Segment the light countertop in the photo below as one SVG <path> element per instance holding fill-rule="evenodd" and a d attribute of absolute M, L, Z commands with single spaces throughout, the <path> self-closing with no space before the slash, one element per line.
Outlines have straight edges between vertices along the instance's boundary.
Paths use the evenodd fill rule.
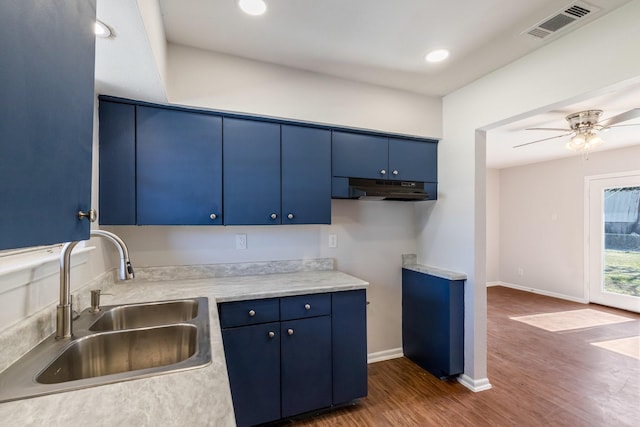
<path fill-rule="evenodd" d="M 16 426 L 76 426 L 99 425 L 138 426 L 234 426 L 235 422 L 216 303 L 222 302 L 361 289 L 368 287 L 367 282 L 334 270 L 320 270 L 224 277 L 182 279 L 178 277 L 198 277 L 185 272 L 164 272 L 160 281 L 155 280 L 154 274 L 142 274 L 140 279 L 102 286 L 103 293 L 113 293 L 112 297 L 105 294 L 100 302 L 104 305 L 165 300 L 193 297 L 209 297 L 212 360 L 210 364 L 201 368 L 34 398 L 0 404 L 0 420 Z M 2 335 L 4 345 L 21 339 L 5 331 Z M 15 328 L 15 334 L 24 333 L 25 328 Z M 279 271 L 266 268 L 261 271 Z"/>

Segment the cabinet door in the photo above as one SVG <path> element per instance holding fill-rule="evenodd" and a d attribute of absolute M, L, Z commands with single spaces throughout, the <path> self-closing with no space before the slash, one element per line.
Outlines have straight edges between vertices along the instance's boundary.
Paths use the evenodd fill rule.
<path fill-rule="evenodd" d="M 144 225 L 222 224 L 222 141 L 220 117 L 204 114 L 160 108 L 137 106 L 137 224 Z"/>
<path fill-rule="evenodd" d="M 282 224 L 331 224 L 331 132 L 327 130 L 294 126 L 282 125 L 281 131 L 282 209 Z"/>
<path fill-rule="evenodd" d="M 376 178 L 388 179 L 388 138 L 368 135 L 336 131 L 332 131 L 332 176 L 360 178 Z"/>
<path fill-rule="evenodd" d="M 331 406 L 332 398 L 331 365 L 331 321 L 329 315 L 328 316 L 281 322 L 281 329 L 282 341 L 281 345 L 282 393 L 282 417 L 284 418 L 313 410 Z"/>
<path fill-rule="evenodd" d="M 366 290 L 355 290 L 353 291 L 336 292 L 332 294 L 332 330 L 333 382 L 333 405 L 345 403 L 363 397 L 367 395 L 367 340 L 366 317 Z"/>
<path fill-rule="evenodd" d="M 280 337 L 279 322 L 271 323 L 222 330 L 225 355 L 236 419 L 238 427 L 254 425 L 280 419 Z"/>
<path fill-rule="evenodd" d="M 429 182 L 437 182 L 437 143 L 432 143 L 417 141 L 391 138 L 389 141 L 389 179 L 394 180 L 416 181 Z"/>
<path fill-rule="evenodd" d="M 117 225 L 134 225 L 136 220 L 135 129 L 135 106 L 131 105 L 105 101 L 99 101 L 99 198 L 100 207 L 98 211 L 100 224 Z"/>
<path fill-rule="evenodd" d="M 252 225 L 281 224 L 280 211 L 280 124 L 241 119 L 224 118 L 224 197 L 225 225 Z"/>
<path fill-rule="evenodd" d="M 89 239 L 89 221 L 78 219 L 77 213 L 91 208 L 93 114 L 94 110 L 94 67 L 95 37 L 92 30 L 96 14 L 96 0 L 72 0 L 61 2 L 45 2 L 38 0 L 2 1 L 0 17 L 0 51 L 2 55 L 0 66 L 0 163 L 0 249 L 14 248 Z"/>

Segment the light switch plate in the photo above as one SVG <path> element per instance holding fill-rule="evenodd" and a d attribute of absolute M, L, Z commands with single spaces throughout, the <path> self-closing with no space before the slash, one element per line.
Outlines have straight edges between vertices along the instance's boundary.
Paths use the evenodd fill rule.
<path fill-rule="evenodd" d="M 336 248 L 337 246 L 337 235 L 335 234 L 330 234 L 329 236 L 329 240 L 328 244 L 329 248 Z"/>

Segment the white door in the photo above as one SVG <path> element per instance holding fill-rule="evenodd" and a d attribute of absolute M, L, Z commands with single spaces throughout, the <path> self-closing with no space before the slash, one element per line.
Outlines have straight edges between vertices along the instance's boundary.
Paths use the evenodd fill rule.
<path fill-rule="evenodd" d="M 586 177 L 586 195 L 588 199 L 586 206 L 586 228 L 587 242 L 585 271 L 590 302 L 637 312 L 640 311 L 640 171 L 626 174 Z"/>

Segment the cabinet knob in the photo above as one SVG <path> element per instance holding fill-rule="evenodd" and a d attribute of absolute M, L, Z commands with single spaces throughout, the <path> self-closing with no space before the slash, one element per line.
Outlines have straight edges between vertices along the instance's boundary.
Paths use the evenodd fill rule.
<path fill-rule="evenodd" d="M 380 174 L 382 175 L 386 175 L 386 171 L 387 170 L 383 169 L 381 171 L 380 169 Z"/>
<path fill-rule="evenodd" d="M 310 304 L 305 304 L 304 308 L 307 310 L 310 310 L 311 307 Z"/>
<path fill-rule="evenodd" d="M 288 329 L 287 332 L 289 336 L 290 334 L 290 336 L 294 334 L 294 330 L 292 329 Z"/>
<path fill-rule="evenodd" d="M 251 317 L 255 316 L 256 312 L 254 310 L 250 310 L 248 313 L 250 317 L 251 315 Z"/>
<path fill-rule="evenodd" d="M 275 333 L 272 331 L 271 330 L 268 334 L 269 339 L 270 338 L 274 338 L 275 337 Z"/>
<path fill-rule="evenodd" d="M 294 218 L 294 215 L 291 213 L 290 212 L 287 216 L 288 219 L 290 220 Z"/>
<path fill-rule="evenodd" d="M 212 220 L 215 220 L 217 217 L 218 216 L 214 213 L 213 212 L 210 216 L 211 221 Z"/>
<path fill-rule="evenodd" d="M 276 218 L 277 220 L 277 214 L 273 213 L 270 215 L 270 218 L 275 220 Z"/>
<path fill-rule="evenodd" d="M 81 211 L 78 211 L 77 215 L 79 220 L 83 220 L 81 219 L 86 218 L 92 223 L 96 221 L 97 217 L 97 211 L 92 208 L 88 210 L 90 211 L 85 212 Z"/>
<path fill-rule="evenodd" d="M 392 173 L 394 175 L 398 175 L 399 174 L 398 170 L 393 170 Z"/>

